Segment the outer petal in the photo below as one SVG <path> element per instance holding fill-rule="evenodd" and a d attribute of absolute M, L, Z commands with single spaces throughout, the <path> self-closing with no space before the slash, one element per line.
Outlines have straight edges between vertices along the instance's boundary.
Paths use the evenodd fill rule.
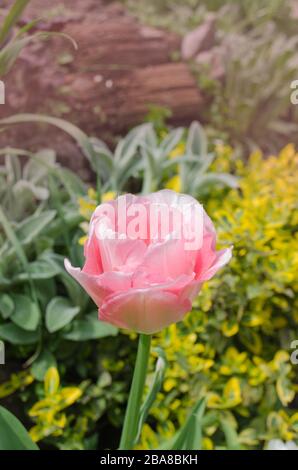
<path fill-rule="evenodd" d="M 176 294 L 156 289 L 135 289 L 118 295 L 113 295 L 109 297 L 99 310 L 99 319 L 119 327 L 132 330 L 141 333 L 152 334 L 161 330 L 171 324 L 181 320 L 184 316 L 191 308 L 191 303 L 187 298 L 182 299 Z"/>
<path fill-rule="evenodd" d="M 228 248 L 219 251 L 216 253 L 216 257 L 215 260 L 210 267 L 199 276 L 199 279 L 201 282 L 204 281 L 211 279 L 218 270 L 222 267 L 229 262 L 232 256 L 232 248 Z"/>
<path fill-rule="evenodd" d="M 84 249 L 85 263 L 83 268 L 83 272 L 93 275 L 98 275 L 102 273 L 103 269 L 101 257 L 98 242 L 93 226 L 90 226 L 89 232 L 89 236 L 86 242 L 85 241 Z"/>
<path fill-rule="evenodd" d="M 204 210 L 204 232 L 203 243 L 202 248 L 198 251 L 194 270 L 196 273 L 196 279 L 200 281 L 200 282 L 208 280 L 223 266 L 230 261 L 232 254 L 232 248 L 224 249 L 220 251 L 216 251 L 216 232 L 212 222 Z"/>
<path fill-rule="evenodd" d="M 126 291 L 131 288 L 131 274 L 127 274 L 118 272 L 109 272 L 98 275 L 92 275 L 85 272 L 78 268 L 72 266 L 69 260 L 65 259 L 65 267 L 69 274 L 82 286 L 98 307 L 101 306 L 105 298 L 116 292 L 121 292 Z"/>

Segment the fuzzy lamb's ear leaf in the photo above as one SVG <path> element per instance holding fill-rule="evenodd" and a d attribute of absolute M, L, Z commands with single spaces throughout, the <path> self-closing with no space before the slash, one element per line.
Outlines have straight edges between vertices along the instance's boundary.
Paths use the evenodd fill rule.
<path fill-rule="evenodd" d="M 195 155 L 199 156 L 203 156 L 207 154 L 208 146 L 207 139 L 204 131 L 202 127 L 198 122 L 194 121 L 190 126 L 187 139 L 186 148 L 187 154 Z"/>
<path fill-rule="evenodd" d="M 28 433 L 22 424 L 14 415 L 0 405 L 0 450 L 39 450 L 36 444 L 32 440 Z"/>
<path fill-rule="evenodd" d="M 181 140 L 183 136 L 184 130 L 184 128 L 180 127 L 177 128 L 172 130 L 171 130 L 161 143 L 162 155 L 164 156 L 168 156 L 171 151 L 178 145 Z"/>

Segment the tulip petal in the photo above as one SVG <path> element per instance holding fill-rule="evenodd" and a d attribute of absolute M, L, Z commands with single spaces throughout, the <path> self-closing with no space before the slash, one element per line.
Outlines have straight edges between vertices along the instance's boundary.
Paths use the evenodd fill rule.
<path fill-rule="evenodd" d="M 85 242 L 84 249 L 85 263 L 83 268 L 83 272 L 93 275 L 98 275 L 102 273 L 103 269 L 100 252 L 98 243 L 94 229 L 90 226 L 91 227 L 89 235 L 87 241 Z"/>
<path fill-rule="evenodd" d="M 116 326 L 146 334 L 152 334 L 161 330 L 171 324 L 181 320 L 187 312 L 191 310 L 191 302 L 186 298 L 181 300 L 178 296 L 172 293 L 159 290 L 149 289 L 133 289 L 131 291 L 111 296 L 105 301 L 99 311 L 99 318 Z"/>
<path fill-rule="evenodd" d="M 232 248 L 229 248 L 218 251 L 216 254 L 216 258 L 212 265 L 205 271 L 200 275 L 200 281 L 206 281 L 212 278 L 217 271 L 222 267 L 229 262 L 232 256 Z"/>
<path fill-rule="evenodd" d="M 131 274 L 116 272 L 109 272 L 98 275 L 91 275 L 81 270 L 80 268 L 72 266 L 68 259 L 65 259 L 64 263 L 67 271 L 84 289 L 99 308 L 105 298 L 116 292 L 121 292 L 126 291 L 131 288 Z"/>
<path fill-rule="evenodd" d="M 163 283 L 176 278 L 183 274 L 189 275 L 193 274 L 194 260 L 191 263 L 191 254 L 184 250 L 184 244 L 183 240 L 169 239 L 164 242 L 154 244 L 149 246 L 146 252 L 143 260 L 139 265 L 133 277 L 133 284 L 143 287 L 156 283 Z"/>

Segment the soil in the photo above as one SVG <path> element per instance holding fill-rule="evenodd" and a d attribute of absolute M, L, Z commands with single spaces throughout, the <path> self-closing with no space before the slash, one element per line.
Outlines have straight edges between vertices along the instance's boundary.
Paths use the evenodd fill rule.
<path fill-rule="evenodd" d="M 33 0 L 25 11 L 20 25 L 40 16 L 34 32 L 54 31 L 66 34 L 75 40 L 78 47 L 76 51 L 68 39 L 62 36 L 53 36 L 45 40 L 36 40 L 24 49 L 10 73 L 3 78 L 6 89 L 6 104 L 0 107 L 0 117 L 6 117 L 16 113 L 40 113 L 61 117 L 77 125 L 90 135 L 94 135 L 110 143 L 120 134 L 142 121 L 151 104 L 170 108 L 173 114 L 172 123 L 176 125 L 188 125 L 193 120 L 199 118 L 204 104 L 204 100 L 186 63 L 172 60 L 180 49 L 180 37 L 172 33 L 142 25 L 118 3 L 98 0 Z M 10 127 L 0 134 L 0 146 L 10 146 L 35 150 L 46 147 L 55 148 L 61 161 L 86 179 L 90 177 L 88 166 L 74 142 L 60 130 L 50 126 L 38 124 L 23 124 Z M 4 1 L 4 7 L 12 2 Z"/>

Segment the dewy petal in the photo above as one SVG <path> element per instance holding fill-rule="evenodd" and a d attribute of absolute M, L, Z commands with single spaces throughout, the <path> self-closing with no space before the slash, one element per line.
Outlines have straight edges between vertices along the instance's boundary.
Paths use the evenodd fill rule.
<path fill-rule="evenodd" d="M 191 302 L 186 298 L 181 300 L 176 294 L 155 289 L 133 289 L 133 290 L 115 295 L 109 297 L 99 310 L 99 319 L 112 324 L 121 328 L 129 329 L 140 333 L 149 334 L 156 333 L 171 324 L 181 320 L 184 316 L 191 308 Z"/>
<path fill-rule="evenodd" d="M 84 289 L 92 299 L 98 307 L 100 307 L 105 298 L 116 292 L 121 292 L 129 290 L 131 287 L 131 274 L 128 274 L 116 272 L 111 272 L 103 273 L 100 275 L 91 275 L 81 270 L 80 268 L 72 266 L 68 259 L 65 259 L 64 263 L 67 271 Z"/>

